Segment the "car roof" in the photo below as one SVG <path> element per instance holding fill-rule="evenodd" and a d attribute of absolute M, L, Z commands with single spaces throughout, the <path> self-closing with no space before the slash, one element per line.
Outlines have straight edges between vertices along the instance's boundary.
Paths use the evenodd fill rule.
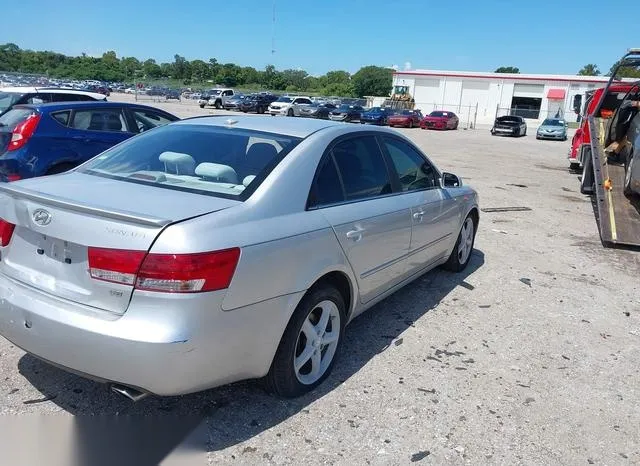
<path fill-rule="evenodd" d="M 73 89 L 69 88 L 47 87 L 3 87 L 5 88 L 0 88 L 0 92 L 17 93 L 36 93 L 40 92 L 55 93 L 60 93 L 81 95 L 85 95 L 93 97 L 99 99 L 104 99 L 104 95 L 99 93 L 88 91 Z"/>
<path fill-rule="evenodd" d="M 266 116 L 234 116 L 230 117 L 220 116 L 206 116 L 190 118 L 179 121 L 171 124 L 190 125 L 206 125 L 224 127 L 230 127 L 263 132 L 279 134 L 301 138 L 305 138 L 316 132 L 327 128 L 338 127 L 361 130 L 360 125 L 353 125 L 348 123 L 336 122 L 329 120 L 301 118 L 277 118 Z M 371 127 L 366 130 L 383 130 L 383 128 Z"/>
<path fill-rule="evenodd" d="M 124 107 L 129 108 L 142 108 L 151 110 L 160 111 L 164 113 L 169 113 L 156 107 L 134 103 L 99 101 L 84 101 L 82 102 L 61 102 L 53 103 L 31 104 L 22 104 L 16 105 L 12 108 L 31 108 L 40 109 L 44 111 L 53 111 L 86 107 L 97 108 Z"/>

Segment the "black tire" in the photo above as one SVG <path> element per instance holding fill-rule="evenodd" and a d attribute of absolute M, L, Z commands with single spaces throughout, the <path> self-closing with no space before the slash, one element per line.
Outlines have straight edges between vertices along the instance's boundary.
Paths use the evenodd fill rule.
<path fill-rule="evenodd" d="M 475 242 L 475 238 L 477 231 L 477 222 L 475 217 L 471 214 L 469 214 L 464 221 L 454 247 L 447 261 L 443 266 L 444 269 L 454 272 L 460 272 L 466 268 L 472 255 Z M 465 260 L 461 263 L 459 256 L 459 248 L 463 238 L 463 227 L 470 218 L 474 229 L 473 230 L 470 247 L 470 251 Z"/>
<path fill-rule="evenodd" d="M 346 313 L 344 299 L 337 289 L 327 284 L 319 284 L 310 290 L 303 298 L 294 312 L 285 330 L 271 365 L 269 372 L 264 380 L 266 390 L 282 397 L 291 398 L 300 396 L 312 390 L 319 385 L 329 376 L 341 349 L 346 321 Z M 332 301 L 338 309 L 340 317 L 339 334 L 337 346 L 333 358 L 325 371 L 318 380 L 310 384 L 302 384 L 295 373 L 294 362 L 300 333 L 303 325 L 308 317 L 322 301 Z"/>
<path fill-rule="evenodd" d="M 632 156 L 630 155 L 625 163 L 625 176 L 623 188 L 623 192 L 625 196 L 629 197 L 634 195 L 634 191 L 633 191 L 631 186 L 632 176 L 632 169 L 634 161 Z"/>
<path fill-rule="evenodd" d="M 580 166 L 579 163 L 570 162 L 569 169 L 575 171 L 579 170 Z"/>
<path fill-rule="evenodd" d="M 71 163 L 60 163 L 49 168 L 49 169 L 46 173 L 46 175 L 51 175 L 60 174 L 65 172 L 75 167 L 75 165 Z"/>
<path fill-rule="evenodd" d="M 408 128 L 412 129 L 413 127 L 413 122 L 414 121 L 410 120 L 408 126 Z"/>
<path fill-rule="evenodd" d="M 222 104 L 220 100 L 216 100 L 215 104 L 214 105 L 215 108 L 219 110 L 220 108 L 221 110 Z"/>
<path fill-rule="evenodd" d="M 290 108 L 287 113 L 288 118 L 289 117 L 293 117 L 294 115 L 293 109 Z"/>
<path fill-rule="evenodd" d="M 205 108 L 205 104 L 201 104 L 199 105 L 201 109 L 204 109 Z"/>
<path fill-rule="evenodd" d="M 257 109 L 257 113 L 259 114 L 263 114 L 265 110 L 264 109 L 263 107 L 258 106 Z"/>
<path fill-rule="evenodd" d="M 591 154 L 588 155 L 583 162 L 583 169 L 580 186 L 580 190 L 581 194 L 589 195 L 595 193 L 595 176 Z"/>

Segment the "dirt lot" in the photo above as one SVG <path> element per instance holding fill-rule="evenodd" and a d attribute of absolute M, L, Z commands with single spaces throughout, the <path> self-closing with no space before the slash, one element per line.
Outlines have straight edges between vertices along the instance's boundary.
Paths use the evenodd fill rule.
<path fill-rule="evenodd" d="M 41 413 L 156 415 L 165 417 L 195 414 L 203 421 L 193 435 L 198 449 L 205 449 L 209 464 L 406 464 L 640 464 L 640 252 L 602 249 L 590 200 L 579 194 L 577 175 L 568 173 L 566 155 L 568 143 L 536 141 L 533 135 L 518 139 L 492 137 L 487 130 L 440 132 L 402 129 L 443 169 L 459 174 L 479 191 L 481 207 L 527 206 L 531 211 L 482 214 L 474 255 L 468 271 L 460 276 L 434 270 L 373 308 L 349 325 L 344 352 L 331 377 L 317 392 L 301 399 L 285 402 L 265 394 L 255 383 L 247 382 L 181 398 L 152 398 L 133 404 L 97 385 L 44 364 L 0 340 L 0 414 Z M 184 102 L 156 105 L 182 116 L 215 113 Z"/>

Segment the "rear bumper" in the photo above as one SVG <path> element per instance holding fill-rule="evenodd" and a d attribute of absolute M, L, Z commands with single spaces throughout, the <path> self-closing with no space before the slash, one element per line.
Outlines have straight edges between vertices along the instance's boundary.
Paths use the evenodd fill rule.
<path fill-rule="evenodd" d="M 303 293 L 295 293 L 231 311 L 220 310 L 225 291 L 183 296 L 135 292 L 128 310 L 123 316 L 116 316 L 54 297 L 0 275 L 0 334 L 25 351 L 61 367 L 97 380 L 128 385 L 150 393 L 164 396 L 185 394 L 241 380 L 265 376 L 289 317 Z"/>

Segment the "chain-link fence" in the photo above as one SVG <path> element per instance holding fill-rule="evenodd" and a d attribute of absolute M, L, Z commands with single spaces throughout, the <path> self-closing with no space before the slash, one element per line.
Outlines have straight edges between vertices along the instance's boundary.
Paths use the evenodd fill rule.
<path fill-rule="evenodd" d="M 478 104 L 469 105 L 455 104 L 429 103 L 427 102 L 416 102 L 414 108 L 420 110 L 425 116 L 434 111 L 444 111 L 451 112 L 457 115 L 459 119 L 459 128 L 464 129 L 472 129 L 476 127 L 478 112 Z"/>

